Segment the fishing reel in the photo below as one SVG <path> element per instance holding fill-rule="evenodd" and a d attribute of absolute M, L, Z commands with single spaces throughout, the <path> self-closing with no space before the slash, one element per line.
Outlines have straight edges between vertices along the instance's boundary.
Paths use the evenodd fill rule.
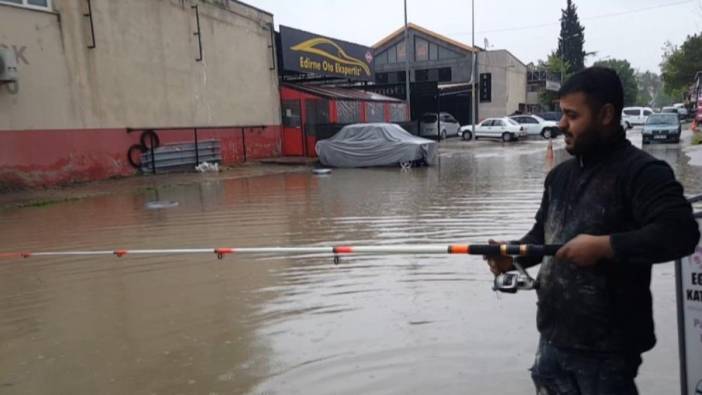
<path fill-rule="evenodd" d="M 521 290 L 532 290 L 536 289 L 536 282 L 521 265 L 514 261 L 512 265 L 517 269 L 518 273 L 503 273 L 496 276 L 493 285 L 493 291 L 505 293 L 516 293 Z"/>

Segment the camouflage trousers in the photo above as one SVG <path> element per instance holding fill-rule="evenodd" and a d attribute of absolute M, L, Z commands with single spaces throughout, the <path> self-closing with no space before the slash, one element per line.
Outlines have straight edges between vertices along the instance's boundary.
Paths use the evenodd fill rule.
<path fill-rule="evenodd" d="M 541 338 L 536 355 L 534 365 L 531 369 L 531 373 L 536 389 L 536 395 L 637 395 L 638 391 L 634 381 L 642 360 L 639 353 L 591 353 L 575 350 L 559 348 Z"/>

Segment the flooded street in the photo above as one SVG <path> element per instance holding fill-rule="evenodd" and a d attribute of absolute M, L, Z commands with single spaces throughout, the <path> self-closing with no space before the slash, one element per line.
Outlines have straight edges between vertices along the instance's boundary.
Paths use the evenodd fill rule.
<path fill-rule="evenodd" d="M 221 262 L 214 255 L 130 256 L 122 257 L 66 257 L 0 261 L 0 394 L 60 393 L 65 394 L 405 394 L 524 394 L 533 392 L 529 371 L 538 337 L 535 325 L 535 293 L 504 295 L 492 292 L 492 276 L 480 257 L 435 255 L 343 257 L 339 266 L 328 256 L 314 255 L 256 258 L 229 254 Z M 308 170 L 243 178 L 203 175 L 200 182 L 168 183 L 169 176 L 152 178 L 149 188 L 123 188 L 106 195 L 38 207 L 0 210 L 0 251 L 99 250 L 122 248 L 181 248 L 483 242 L 518 238 L 528 231 L 539 203 L 548 166 L 545 162 L 546 141 L 538 140 L 508 144 L 483 141 L 464 142 L 453 139 L 442 144 L 439 166 L 402 171 L 398 168 L 334 170 L 329 176 L 317 176 Z M 654 268 L 654 306 L 658 346 L 645 355 L 638 382 L 642 395 L 679 392 L 674 266 L 665 263 Z M 702 168 L 689 163 L 689 132 L 682 144 L 646 147 L 647 151 L 671 164 L 689 195 L 702 193 Z M 178 207 L 152 210 L 144 207 L 151 200 L 178 201 Z M 560 141 L 555 143 L 556 161 L 567 158 Z M 640 131 L 629 131 L 630 140 L 641 146 Z"/>

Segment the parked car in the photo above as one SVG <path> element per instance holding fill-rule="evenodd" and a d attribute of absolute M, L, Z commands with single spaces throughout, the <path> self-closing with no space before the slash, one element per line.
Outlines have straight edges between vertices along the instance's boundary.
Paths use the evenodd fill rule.
<path fill-rule="evenodd" d="M 315 149 L 321 163 L 326 166 L 341 167 L 345 168 L 400 165 L 404 167 L 410 164 L 415 165 L 424 164 L 431 165 L 435 163 L 438 144 L 434 141 L 412 135 L 397 124 L 385 123 L 368 123 L 364 124 L 353 124 L 345 126 L 331 138 L 317 142 Z"/>
<path fill-rule="evenodd" d="M 562 116 L 562 112 L 558 111 L 553 111 L 549 112 L 544 112 L 535 114 L 535 115 L 548 121 L 552 121 L 559 122 Z"/>
<path fill-rule="evenodd" d="M 680 141 L 681 130 L 681 126 L 678 114 L 672 113 L 657 113 L 649 116 L 642 130 L 642 144 L 650 144 L 652 141 L 661 142 L 671 142 L 676 143 Z"/>
<path fill-rule="evenodd" d="M 439 138 L 443 140 L 450 136 L 459 136 L 460 125 L 456 119 L 450 114 L 445 112 L 440 112 L 437 118 L 437 113 L 427 113 L 423 114 L 420 120 L 420 136 L 427 137 Z M 441 128 L 441 133 L 438 132 L 439 124 Z"/>
<path fill-rule="evenodd" d="M 555 137 L 559 134 L 560 130 L 558 125 L 558 121 L 549 121 L 535 115 L 517 115 L 509 117 L 523 127 L 527 133 L 528 136 L 540 136 L 547 139 Z"/>
<path fill-rule="evenodd" d="M 483 138 L 494 138 L 501 139 L 503 142 L 516 141 L 521 137 L 526 137 L 527 133 L 523 127 L 509 117 L 504 117 L 500 118 L 488 118 L 476 125 L 475 132 L 473 130 L 472 125 L 468 125 L 461 127 L 461 135 L 464 140 Z"/>
<path fill-rule="evenodd" d="M 622 119 L 627 125 L 627 130 L 635 125 L 641 125 L 645 124 L 648 117 L 655 112 L 650 107 L 625 107 L 622 111 Z"/>
<path fill-rule="evenodd" d="M 680 120 L 684 119 L 683 118 L 683 117 L 679 110 L 676 108 L 672 106 L 668 106 L 662 108 L 660 113 L 666 113 L 673 114 L 677 115 Z"/>
<path fill-rule="evenodd" d="M 690 112 L 688 108 L 686 107 L 684 103 L 676 103 L 672 106 L 677 109 L 681 119 L 688 119 L 690 116 Z"/>

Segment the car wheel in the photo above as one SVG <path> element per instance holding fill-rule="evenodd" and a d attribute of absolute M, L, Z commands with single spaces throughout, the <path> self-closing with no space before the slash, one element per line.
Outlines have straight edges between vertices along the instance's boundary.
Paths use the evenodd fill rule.
<path fill-rule="evenodd" d="M 470 141 L 472 138 L 472 133 L 468 131 L 464 131 L 462 134 L 462 137 L 464 141 Z M 477 136 L 476 139 L 477 141 Z"/>
<path fill-rule="evenodd" d="M 552 131 L 549 129 L 545 129 L 541 132 L 541 136 L 545 139 L 551 139 L 549 138 L 553 137 L 552 135 Z"/>
<path fill-rule="evenodd" d="M 502 141 L 505 142 L 510 142 L 513 138 L 511 134 L 507 132 L 504 132 L 502 135 Z"/>

